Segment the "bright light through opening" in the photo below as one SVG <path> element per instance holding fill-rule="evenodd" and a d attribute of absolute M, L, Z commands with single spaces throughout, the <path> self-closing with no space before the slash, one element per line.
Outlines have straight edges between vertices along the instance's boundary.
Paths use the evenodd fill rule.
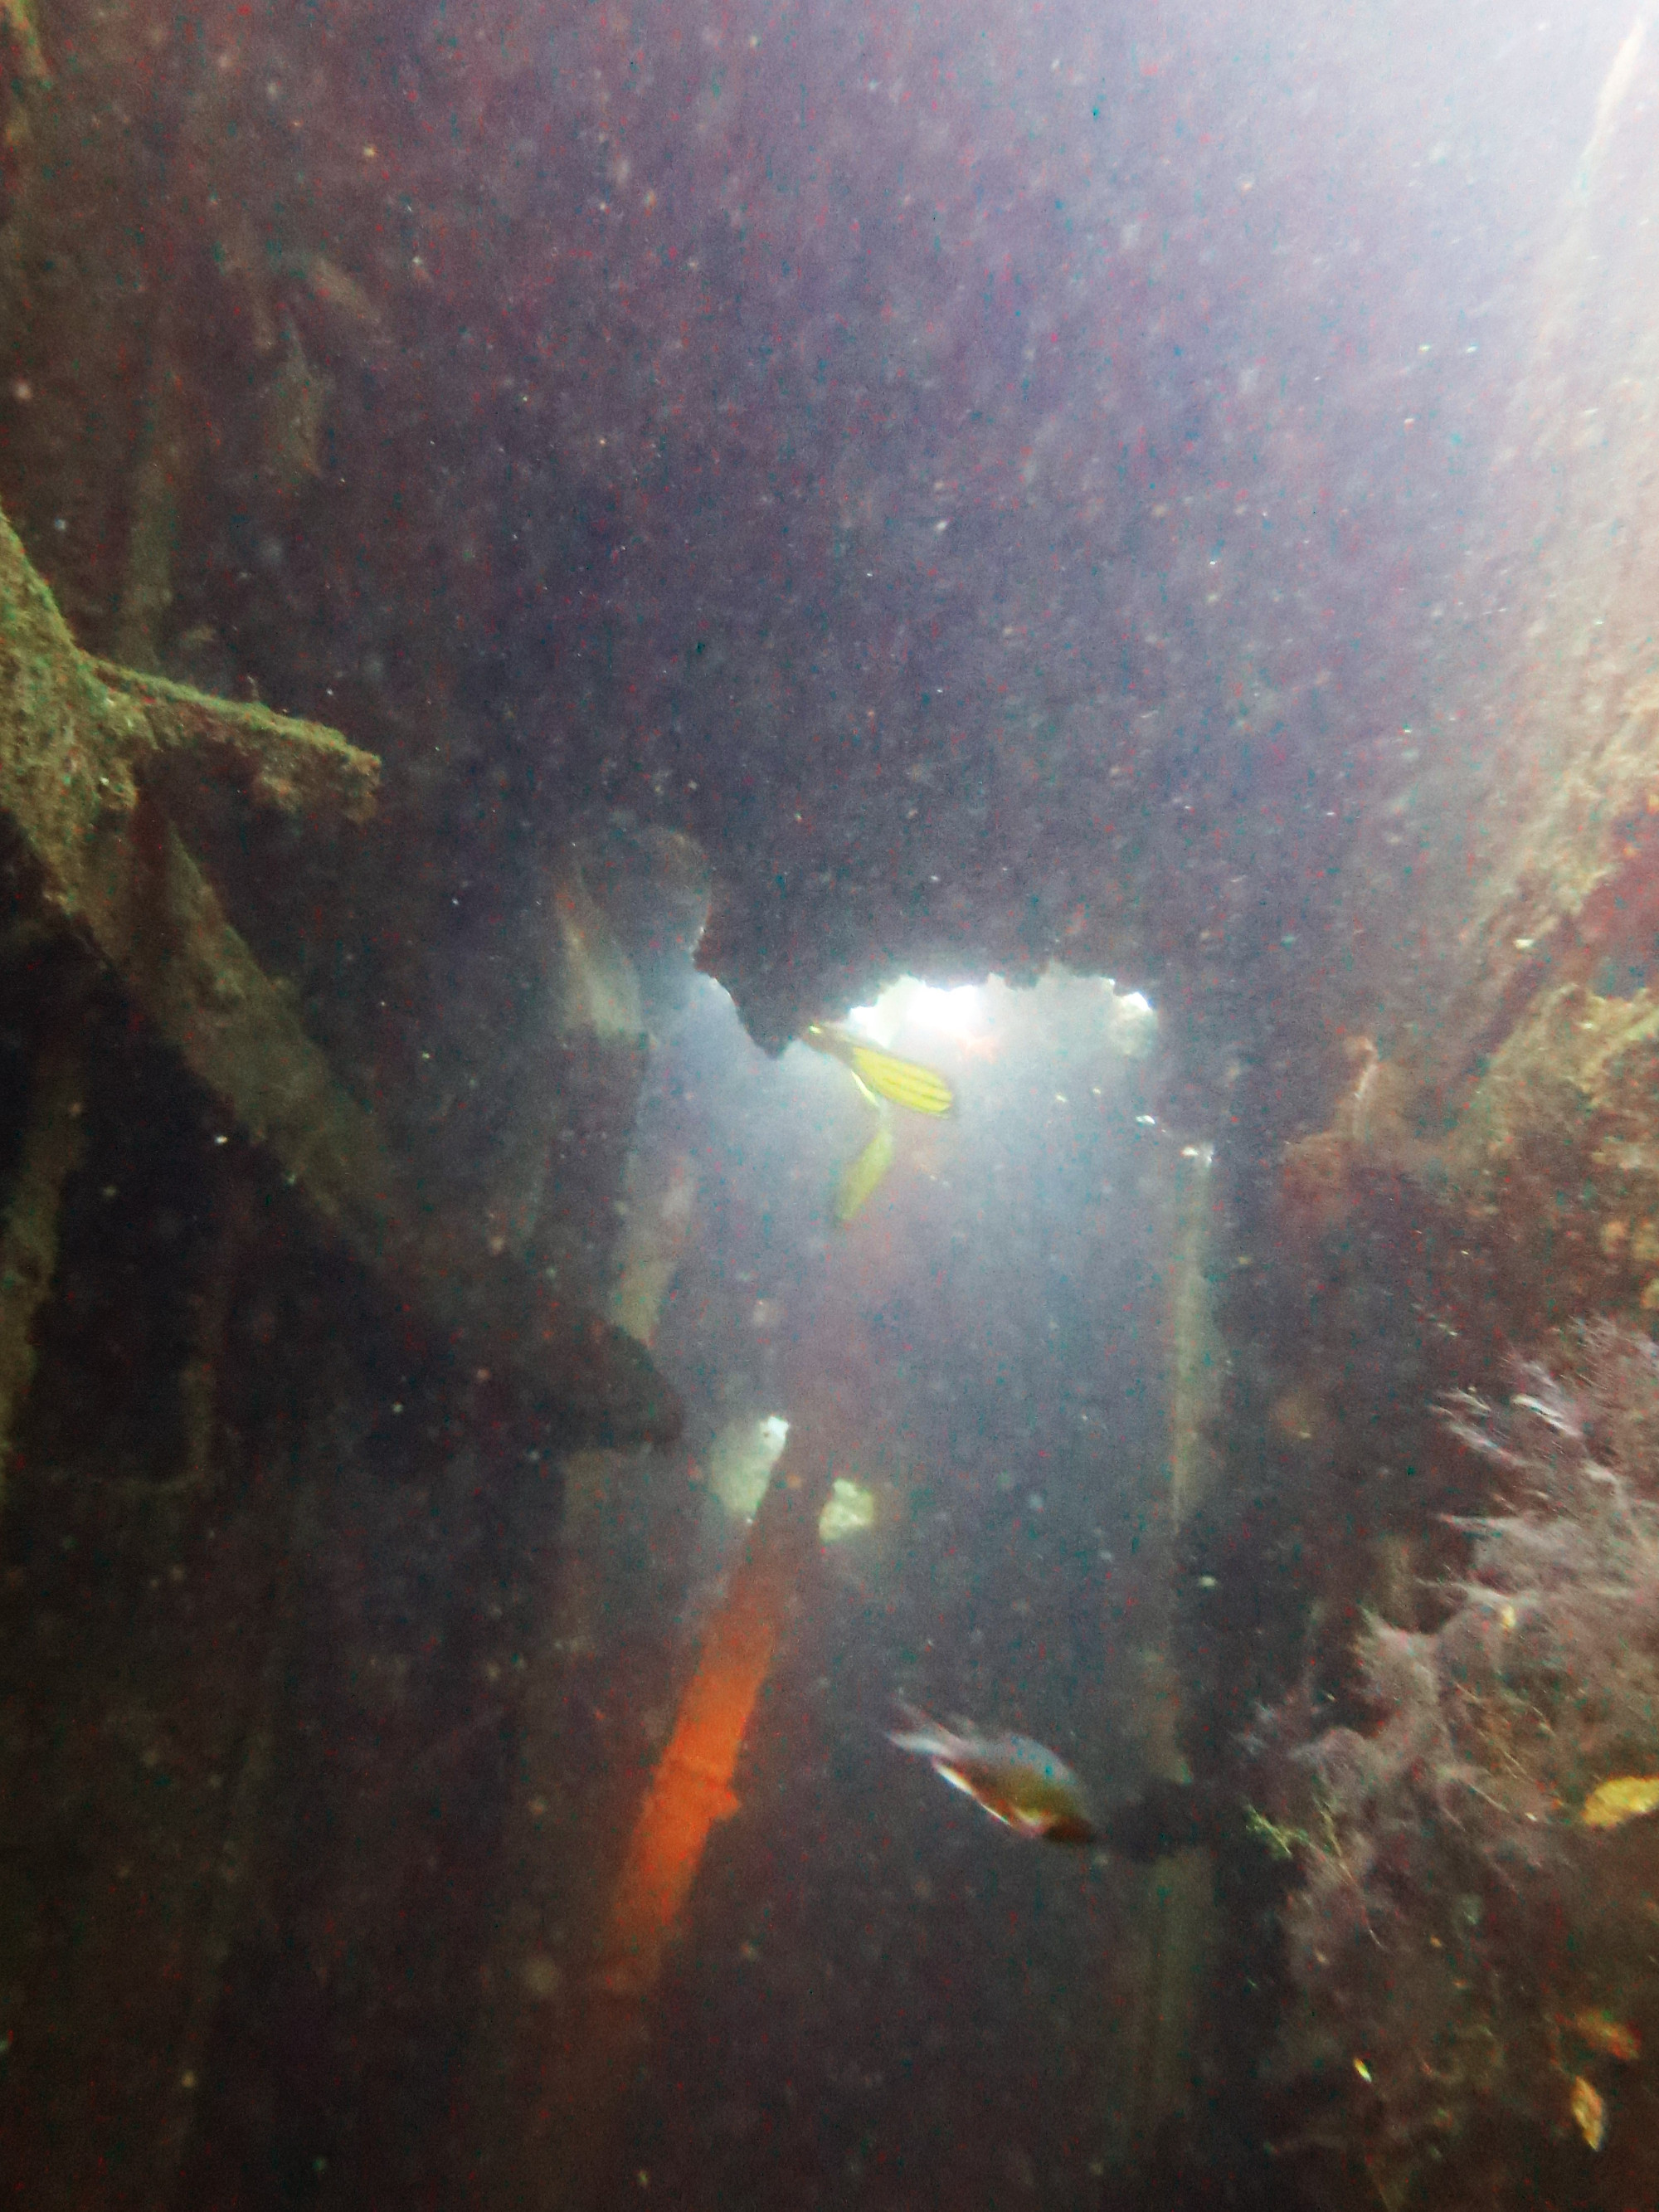
<path fill-rule="evenodd" d="M 906 975 L 883 991 L 873 1005 L 852 1008 L 848 1022 L 883 1048 L 890 1046 L 902 1030 L 925 1030 L 960 1040 L 979 1035 L 986 1026 L 986 1010 L 981 988 L 971 984 L 941 989 Z"/>
<path fill-rule="evenodd" d="M 919 1042 L 928 1032 L 971 1049 L 995 1027 L 996 1008 L 1009 989 L 997 976 L 989 978 L 985 985 L 968 984 L 942 988 L 905 975 L 882 991 L 873 1004 L 852 1008 L 847 1024 L 882 1048 L 891 1048 L 902 1033 Z M 1106 999 L 1109 1024 L 1115 1043 L 1128 1057 L 1141 1057 L 1151 1049 L 1158 1026 L 1156 1008 L 1141 990 L 1121 990 L 1109 975 L 1096 978 Z M 1073 988 L 1086 988 L 1082 980 L 1068 976 L 1063 969 L 1051 967 L 1042 981 L 1059 981 Z"/>

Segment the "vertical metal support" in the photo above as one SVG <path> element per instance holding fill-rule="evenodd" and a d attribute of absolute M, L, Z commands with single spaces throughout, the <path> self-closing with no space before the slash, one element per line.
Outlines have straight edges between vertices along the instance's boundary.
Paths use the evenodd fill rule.
<path fill-rule="evenodd" d="M 1175 1571 L 1180 1534 L 1213 1478 L 1210 1429 L 1220 1367 L 1207 1268 L 1214 1199 L 1210 1148 L 1188 1147 L 1176 1164 L 1171 1199 L 1174 1257 L 1168 1313 L 1170 1348 L 1170 1450 L 1165 1497 L 1148 1515 L 1142 1557 L 1152 1636 L 1142 1653 L 1141 1714 L 1148 1775 L 1164 1778 L 1186 1778 L 1179 1743 L 1180 1680 L 1173 1644 Z M 1208 1850 L 1195 1847 L 1159 1859 L 1139 1877 L 1140 1893 L 1131 1918 L 1138 1941 L 1126 1975 L 1127 2030 L 1118 2049 L 1119 2079 L 1111 2105 L 1107 2157 L 1118 2170 L 1132 2170 L 1148 2157 L 1161 2130 L 1191 2101 L 1200 1976 L 1210 1939 L 1213 1908 L 1212 1863 Z"/>
<path fill-rule="evenodd" d="M 1220 1345 L 1213 1318 L 1209 1264 L 1214 1206 L 1212 1148 L 1207 1146 L 1185 1147 L 1175 1167 L 1175 1203 L 1177 1256 L 1171 1303 L 1173 1350 L 1170 1481 L 1171 1534 L 1177 1536 L 1210 1487 L 1216 1469 L 1209 1426 L 1216 1406 L 1220 1371 Z"/>
<path fill-rule="evenodd" d="M 0 1242 L 0 1506 L 3 1506 L 5 1474 L 16 1422 L 34 1374 L 33 1330 L 35 1316 L 49 1290 L 57 1266 L 59 1209 L 64 1185 L 78 1160 L 82 1146 L 81 1093 L 83 1068 L 78 1040 L 62 1038 L 47 1046 L 36 1065 L 29 1120 L 15 1188 Z"/>

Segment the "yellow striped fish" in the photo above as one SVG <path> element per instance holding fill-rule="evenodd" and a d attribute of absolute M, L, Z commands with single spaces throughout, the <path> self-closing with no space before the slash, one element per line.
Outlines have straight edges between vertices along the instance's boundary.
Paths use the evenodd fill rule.
<path fill-rule="evenodd" d="M 839 1178 L 835 1196 L 835 1218 L 839 1226 L 846 1226 L 860 1215 L 886 1176 L 895 1158 L 895 1143 L 890 1119 L 884 1115 L 877 1132 Z"/>
<path fill-rule="evenodd" d="M 850 1070 L 862 1090 L 873 1099 L 882 1098 L 910 1111 L 937 1116 L 951 1113 L 955 1104 L 954 1092 L 945 1079 L 931 1067 L 896 1056 L 857 1038 L 839 1024 L 811 1024 L 802 1033 L 802 1041 L 811 1048 L 840 1061 Z"/>

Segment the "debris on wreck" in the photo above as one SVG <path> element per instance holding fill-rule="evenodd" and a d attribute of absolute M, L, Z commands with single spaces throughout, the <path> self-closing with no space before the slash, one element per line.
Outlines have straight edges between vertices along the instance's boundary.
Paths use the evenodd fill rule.
<path fill-rule="evenodd" d="M 1362 1170 L 1421 1174 L 1430 1158 L 1430 1149 L 1408 1124 L 1409 1079 L 1396 1063 L 1383 1060 L 1370 1036 L 1351 1036 L 1344 1040 L 1345 1056 L 1352 1073 L 1324 1128 L 1285 1144 L 1282 1166 L 1283 1224 L 1297 1242 L 1308 1242 L 1341 1224 L 1353 1209 L 1355 1178 Z"/>
<path fill-rule="evenodd" d="M 1362 2157 L 1385 2204 L 1401 2208 L 1478 2172 L 1497 2196 L 1528 2160 L 1619 2154 L 1621 2117 L 1638 2092 L 1640 2053 L 1659 2022 L 1659 1973 L 1650 1961 L 1659 1870 L 1659 1346 L 1604 1322 L 1583 1331 L 1577 1375 L 1569 1383 L 1539 1364 L 1524 1366 L 1505 1408 L 1464 1394 L 1442 1409 L 1449 1429 L 1493 1468 L 1498 1498 L 1488 1514 L 1454 1523 L 1473 1546 L 1465 1577 L 1441 1592 L 1450 1610 L 1433 1633 L 1407 1633 L 1371 1618 L 1359 1637 L 1359 1696 L 1374 1717 L 1368 1727 L 1322 1725 L 1306 1688 L 1264 1720 L 1255 1746 L 1271 1784 L 1256 1832 L 1296 1861 L 1301 1881 L 1285 1909 L 1287 1962 L 1296 2000 L 1276 2066 L 1324 2105 L 1298 2142 Z"/>
<path fill-rule="evenodd" d="M 1659 1006 L 1650 988 L 1605 994 L 1578 981 L 1541 992 L 1491 1056 L 1443 1152 L 1448 1192 L 1473 1228 L 1495 1237 L 1510 1255 L 1512 1271 L 1529 1270 L 1561 1295 L 1569 1286 L 1577 1307 L 1651 1312 L 1659 1307 L 1659 1153 L 1652 1142 L 1652 1101 L 1659 1055 Z"/>

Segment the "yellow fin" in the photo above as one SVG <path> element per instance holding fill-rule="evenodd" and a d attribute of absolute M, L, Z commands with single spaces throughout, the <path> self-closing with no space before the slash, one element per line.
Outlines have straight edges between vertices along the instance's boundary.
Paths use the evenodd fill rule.
<path fill-rule="evenodd" d="M 1569 2100 L 1571 2114 L 1589 2148 L 1598 2152 L 1605 2141 L 1607 2130 L 1607 2112 L 1604 2100 L 1593 2085 L 1583 2075 L 1577 2075 L 1571 2081 Z"/>
<path fill-rule="evenodd" d="M 837 1223 L 844 1226 L 854 1219 L 861 1212 L 889 1172 L 896 1152 L 890 1124 L 884 1119 L 874 1135 L 843 1172 L 836 1188 L 834 1212 Z"/>
<path fill-rule="evenodd" d="M 1591 1828 L 1610 1828 L 1659 1809 L 1659 1776 L 1627 1776 L 1613 1778 L 1598 1786 L 1586 1801 L 1580 1814 L 1582 1824 Z"/>
<path fill-rule="evenodd" d="M 1637 2062 L 1641 2055 L 1641 2042 L 1637 2030 L 1604 2008 L 1586 2008 L 1573 2014 L 1569 2024 L 1590 2047 L 1626 2063 Z"/>
<path fill-rule="evenodd" d="M 869 1089 L 892 1103 L 912 1111 L 941 1116 L 951 1112 L 956 1101 L 950 1085 L 937 1072 L 923 1065 L 896 1057 L 872 1047 L 855 1043 L 850 1046 L 850 1064 L 855 1073 Z"/>

